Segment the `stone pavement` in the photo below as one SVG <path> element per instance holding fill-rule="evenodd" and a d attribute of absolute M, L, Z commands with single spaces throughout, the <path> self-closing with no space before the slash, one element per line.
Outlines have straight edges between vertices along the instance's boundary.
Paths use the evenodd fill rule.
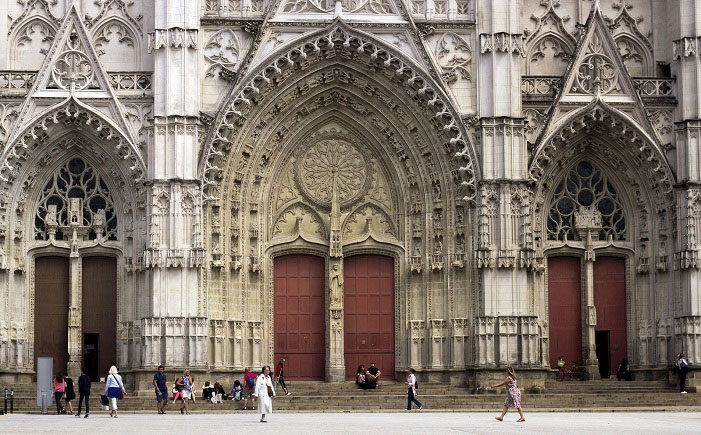
<path fill-rule="evenodd" d="M 111 419 L 105 414 L 96 413 L 87 419 L 53 415 L 20 415 L 0 416 L 0 434 L 120 434 L 124 435 L 151 434 L 180 434 L 186 432 L 192 434 L 252 433 L 289 434 L 386 434 L 455 433 L 479 434 L 500 433 L 537 434 L 551 433 L 556 434 L 673 434 L 701 432 L 701 412 L 676 413 L 655 412 L 621 413 L 616 412 L 598 413 L 589 412 L 569 413 L 531 412 L 526 411 L 526 423 L 516 423 L 517 413 L 511 410 L 502 424 L 494 419 L 494 413 L 446 413 L 432 412 L 392 413 L 346 413 L 340 414 L 322 413 L 277 413 L 270 415 L 268 424 L 258 423 L 258 414 L 194 414 L 186 417 L 174 413 L 161 416 L 150 414 L 123 414 L 117 419 Z"/>

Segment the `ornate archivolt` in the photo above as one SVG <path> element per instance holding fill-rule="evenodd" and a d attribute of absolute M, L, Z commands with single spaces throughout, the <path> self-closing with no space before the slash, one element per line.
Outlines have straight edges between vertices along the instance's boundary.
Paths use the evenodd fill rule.
<path fill-rule="evenodd" d="M 628 242 L 636 247 L 638 261 L 647 264 L 651 255 L 657 254 L 655 260 L 659 270 L 667 271 L 673 254 L 672 240 L 675 233 L 675 201 L 673 187 L 674 177 L 664 157 L 653 140 L 623 114 L 599 102 L 577 111 L 553 133 L 543 139 L 543 145 L 539 148 L 530 164 L 531 179 L 536 183 L 534 214 L 534 233 L 537 255 L 541 256 L 554 222 L 550 222 L 551 199 L 555 196 L 564 194 L 558 190 L 563 175 L 562 168 L 569 168 L 573 160 L 579 161 L 594 156 L 604 160 L 605 164 L 598 160 L 592 162 L 606 168 L 605 172 L 614 173 L 619 181 L 600 189 L 586 188 L 585 197 L 591 189 L 592 201 L 604 206 L 603 211 L 609 214 L 611 228 L 602 232 L 605 241 L 611 235 L 613 242 L 619 241 Z M 579 192 L 568 178 L 565 187 Z M 648 245 L 647 240 L 656 240 L 657 244 Z M 625 224 L 621 227 L 621 216 L 625 216 Z M 608 198 L 605 203 L 595 202 Z M 605 178 L 602 174 L 599 182 Z M 588 199 L 583 197 L 588 205 Z"/>
<path fill-rule="evenodd" d="M 6 183 L 11 183 L 17 176 L 22 166 L 22 162 L 27 160 L 27 155 L 40 146 L 40 138 L 47 138 L 51 131 L 61 126 L 85 125 L 90 132 L 106 144 L 111 144 L 104 150 L 120 161 L 124 161 L 131 180 L 137 184 L 144 180 L 146 175 L 145 165 L 139 152 L 127 137 L 125 133 L 110 120 L 79 101 L 71 98 L 58 104 L 28 123 L 27 127 L 18 133 L 12 141 L 8 143 L 1 155 L 2 161 L 0 168 L 0 180 Z"/>
<path fill-rule="evenodd" d="M 451 105 L 450 100 L 433 80 L 417 66 L 396 51 L 366 34 L 349 28 L 341 22 L 334 22 L 330 28 L 315 32 L 299 41 L 292 47 L 283 47 L 271 56 L 272 62 L 263 62 L 240 83 L 220 113 L 207 140 L 200 165 L 200 171 L 203 175 L 204 194 L 212 199 L 217 197 L 212 187 L 221 176 L 221 167 L 232 147 L 230 138 L 238 134 L 241 127 L 250 116 L 256 105 L 277 88 L 297 69 L 306 69 L 327 59 L 342 55 L 346 63 L 349 59 L 358 65 L 381 71 L 385 77 L 395 83 L 392 87 L 401 86 L 409 99 L 403 106 L 424 112 L 430 121 L 430 128 L 436 136 L 434 142 L 442 145 L 445 153 L 454 161 L 460 162 L 456 175 L 465 191 L 464 197 L 474 199 L 476 174 L 475 153 L 464 125 Z M 367 86 L 351 77 L 341 79 L 353 86 Z M 386 102 L 389 98 L 381 96 Z"/>

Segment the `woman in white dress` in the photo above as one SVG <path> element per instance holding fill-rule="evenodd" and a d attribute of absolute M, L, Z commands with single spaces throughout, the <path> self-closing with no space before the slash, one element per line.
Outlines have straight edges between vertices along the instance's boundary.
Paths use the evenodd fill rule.
<path fill-rule="evenodd" d="M 270 366 L 264 366 L 261 375 L 259 375 L 256 381 L 254 394 L 258 399 L 258 409 L 261 416 L 261 422 L 267 422 L 265 418 L 267 413 L 268 414 L 272 413 L 272 399 L 275 395 L 273 384 L 270 375 Z"/>

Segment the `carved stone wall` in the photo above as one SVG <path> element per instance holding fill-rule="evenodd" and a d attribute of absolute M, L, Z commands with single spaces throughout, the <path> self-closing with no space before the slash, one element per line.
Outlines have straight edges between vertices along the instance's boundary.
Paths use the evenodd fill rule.
<path fill-rule="evenodd" d="M 0 368 L 25 377 L 33 371 L 34 257 L 41 255 L 111 255 L 118 258 L 118 361 L 121 370 L 134 372 L 137 386 L 149 382 L 139 374 L 160 364 L 229 374 L 272 361 L 274 350 L 274 258 L 282 254 L 310 253 L 327 259 L 327 375 L 332 381 L 343 375 L 343 258 L 369 252 L 395 259 L 395 368 L 412 367 L 439 380 L 470 379 L 467 373 L 513 365 L 544 368 L 549 362 L 547 256 L 568 253 L 594 263 L 600 254 L 626 257 L 628 359 L 638 368 L 665 368 L 679 351 L 687 352 L 691 365 L 701 364 L 699 246 L 701 159 L 698 149 L 701 126 L 697 84 L 701 71 L 696 4 L 622 0 L 363 0 L 351 1 L 283 0 L 124 1 L 10 0 L 0 24 L 0 114 Z M 80 364 L 80 285 L 71 285 L 70 354 L 74 370 Z M 67 213 L 77 196 L 82 191 L 82 218 L 74 237 Z M 581 306 L 587 335 L 596 326 L 596 314 L 591 299 Z M 583 337 L 585 353 L 594 346 Z"/>

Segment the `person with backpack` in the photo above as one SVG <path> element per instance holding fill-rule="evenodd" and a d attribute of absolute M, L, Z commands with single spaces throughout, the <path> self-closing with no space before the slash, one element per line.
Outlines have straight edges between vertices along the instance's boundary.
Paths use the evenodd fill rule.
<path fill-rule="evenodd" d="M 251 408 L 254 409 L 256 401 L 255 391 L 255 387 L 257 376 L 246 367 L 244 370 L 244 388 L 243 392 L 244 400 L 243 409 L 246 410 L 247 408 L 248 399 L 251 398 Z"/>
<path fill-rule="evenodd" d="M 415 374 L 416 372 L 414 368 L 410 368 L 408 372 L 407 384 L 408 390 L 408 399 L 406 411 L 411 411 L 412 407 L 412 403 L 416 404 L 420 411 L 424 406 L 416 398 L 416 391 L 418 388 L 418 383 Z"/>
<path fill-rule="evenodd" d="M 85 368 L 81 368 L 81 375 L 78 379 L 79 400 L 77 414 L 74 416 L 80 417 L 83 401 L 85 401 L 85 414 L 84 418 L 88 418 L 89 414 L 89 399 L 91 387 L 91 381 L 90 377 L 86 373 Z"/>
<path fill-rule="evenodd" d="M 683 353 L 678 354 L 678 359 L 676 363 L 676 367 L 678 371 L 680 384 L 680 394 L 688 394 L 685 390 L 685 384 L 688 368 L 688 364 L 684 357 Z"/>

